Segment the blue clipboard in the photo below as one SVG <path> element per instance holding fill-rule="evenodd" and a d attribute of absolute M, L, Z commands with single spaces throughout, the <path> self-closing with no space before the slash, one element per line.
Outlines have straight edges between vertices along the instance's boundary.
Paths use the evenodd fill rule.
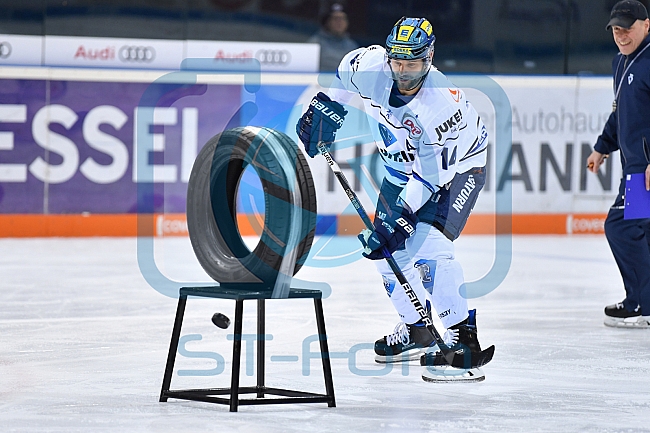
<path fill-rule="evenodd" d="M 645 186 L 645 173 L 636 173 L 626 175 L 626 180 L 624 218 L 626 220 L 631 219 L 650 218 L 650 191 L 646 191 Z"/>

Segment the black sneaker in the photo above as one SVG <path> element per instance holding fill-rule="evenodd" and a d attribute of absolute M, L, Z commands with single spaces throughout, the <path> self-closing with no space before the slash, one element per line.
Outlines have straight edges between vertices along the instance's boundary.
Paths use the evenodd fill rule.
<path fill-rule="evenodd" d="M 402 322 L 398 323 L 392 334 L 386 336 L 376 341 L 374 348 L 376 354 L 375 361 L 379 363 L 389 363 L 404 362 L 415 359 L 419 359 L 422 354 L 434 341 L 433 335 L 421 320 L 413 324 L 406 324 Z"/>
<path fill-rule="evenodd" d="M 605 316 L 604 325 L 612 327 L 647 327 L 647 320 L 643 318 L 643 314 L 639 305 L 632 311 L 627 310 L 624 306 L 622 302 L 612 305 L 606 306 L 604 310 Z"/>

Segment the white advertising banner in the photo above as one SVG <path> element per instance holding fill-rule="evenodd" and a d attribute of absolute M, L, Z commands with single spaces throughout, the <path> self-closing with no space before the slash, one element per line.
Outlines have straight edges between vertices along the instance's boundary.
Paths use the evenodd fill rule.
<path fill-rule="evenodd" d="M 491 162 L 490 179 L 485 196 L 476 209 L 480 213 L 486 204 L 494 200 L 494 192 L 512 188 L 512 209 L 514 213 L 535 214 L 554 213 L 606 213 L 617 192 L 621 175 L 621 167 L 618 152 L 614 153 L 603 168 L 600 176 L 587 171 L 586 160 L 611 113 L 612 89 L 612 79 L 608 77 L 492 77 L 506 91 L 512 111 L 512 146 L 510 150 L 511 171 L 496 172 L 493 157 Z M 494 108 L 486 96 L 473 89 L 466 89 L 469 101 L 473 102 L 489 129 L 490 143 L 495 144 Z M 491 155 L 495 154 L 493 145 Z"/>
<path fill-rule="evenodd" d="M 42 37 L 38 36 L 10 35 L 0 34 L 0 66 L 5 65 L 40 66 L 42 61 Z"/>
<path fill-rule="evenodd" d="M 59 66 L 105 68 L 161 69 L 179 69 L 183 58 L 184 46 L 184 41 L 140 39 L 102 38 L 55 36 L 45 36 L 44 65 L 49 66 Z"/>
<path fill-rule="evenodd" d="M 296 43 L 237 42 L 223 41 L 204 41 L 188 40 L 187 45 L 186 57 L 190 59 L 198 58 L 202 59 L 206 58 L 213 59 L 216 70 L 221 66 L 225 69 L 232 69 L 240 65 L 244 67 L 255 59 L 259 61 L 262 72 L 318 72 L 319 64 L 320 46 L 316 44 Z"/>
<path fill-rule="evenodd" d="M 0 35 L 0 65 L 50 66 L 79 67 L 179 70 L 184 59 L 213 59 L 213 69 L 235 70 L 240 66 L 247 68 L 253 63 L 253 59 L 258 61 L 262 72 L 296 72 L 307 73 L 318 72 L 320 49 L 319 44 L 215 41 L 195 41 L 85 37 Z"/>

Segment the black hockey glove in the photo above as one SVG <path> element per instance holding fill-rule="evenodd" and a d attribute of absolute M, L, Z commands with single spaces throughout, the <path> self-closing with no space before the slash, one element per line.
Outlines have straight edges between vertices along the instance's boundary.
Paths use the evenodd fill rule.
<path fill-rule="evenodd" d="M 414 234 L 416 225 L 418 221 L 417 216 L 406 208 L 397 203 L 393 203 L 387 211 L 378 207 L 373 224 L 374 226 L 374 231 L 365 230 L 357 236 L 365 248 L 361 255 L 372 260 L 377 260 L 387 258 L 382 251 L 385 246 L 391 254 L 397 250 L 405 240 Z"/>
<path fill-rule="evenodd" d="M 342 125 L 347 112 L 342 105 L 337 102 L 332 100 L 323 92 L 319 92 L 312 100 L 308 109 L 299 120 L 296 126 L 296 132 L 300 140 L 303 144 L 308 155 L 313 158 L 319 153 L 318 147 L 318 143 L 322 141 L 329 146 L 334 142 L 336 132 Z"/>

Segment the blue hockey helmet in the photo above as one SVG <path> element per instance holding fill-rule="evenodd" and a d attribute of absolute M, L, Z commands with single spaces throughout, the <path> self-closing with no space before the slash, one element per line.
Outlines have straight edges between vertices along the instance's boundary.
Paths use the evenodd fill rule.
<path fill-rule="evenodd" d="M 426 58 L 433 51 L 434 47 L 435 37 L 432 24 L 425 18 L 414 18 L 402 17 L 393 27 L 386 40 L 386 54 L 389 59 L 412 60 Z"/>

